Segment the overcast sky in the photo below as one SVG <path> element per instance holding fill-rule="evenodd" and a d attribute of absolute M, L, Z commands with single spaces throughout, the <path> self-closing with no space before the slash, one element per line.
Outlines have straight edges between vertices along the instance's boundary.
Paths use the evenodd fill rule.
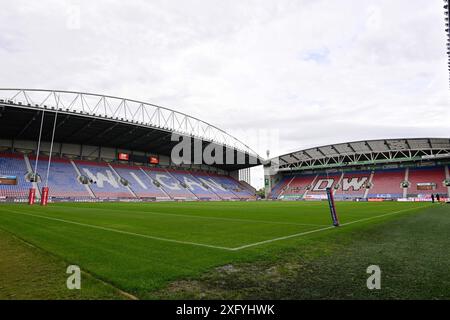
<path fill-rule="evenodd" d="M 363 139 L 407 137 L 450 137 L 450 103 L 442 0 L 227 0 L 57 1 L 42 0 L 36 1 L 0 0 L 0 87 L 49 88 L 108 94 L 141 100 L 169 107 L 200 118 L 231 132 L 265 157 L 265 150 L 270 149 L 273 156 L 307 147 Z M 254 185 L 262 184 L 262 176 L 254 174 Z"/>

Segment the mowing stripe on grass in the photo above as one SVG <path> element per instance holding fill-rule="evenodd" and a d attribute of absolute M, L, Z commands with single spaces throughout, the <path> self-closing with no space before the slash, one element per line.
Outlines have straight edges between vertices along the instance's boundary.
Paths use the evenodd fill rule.
<path fill-rule="evenodd" d="M 110 228 L 87 224 L 56 218 L 44 216 L 4 209 L 6 211 L 22 215 L 30 216 L 44 219 L 62 222 L 96 229 L 113 232 L 156 240 L 181 244 L 205 247 L 230 251 L 236 251 L 265 244 L 288 239 L 328 230 L 337 228 L 333 226 L 330 226 L 311 230 L 286 236 L 266 240 L 232 248 L 192 242 L 172 239 L 153 236 L 130 232 Z M 397 214 L 403 212 L 426 208 L 432 206 L 430 205 L 421 207 L 405 209 L 361 219 L 341 224 L 343 226 L 366 221 L 391 215 Z"/>
<path fill-rule="evenodd" d="M 11 212 L 17 214 L 29 216 L 44 219 L 55 221 L 87 227 L 96 229 L 118 233 L 128 235 L 140 237 L 155 240 L 169 242 L 187 245 L 191 245 L 196 246 L 205 247 L 230 251 L 233 251 L 233 248 L 212 245 L 192 242 L 159 237 L 147 235 L 131 232 L 121 230 L 82 223 L 77 222 L 73 221 L 50 217 L 38 215 L 22 212 L 18 212 L 13 210 L 3 209 L 3 210 Z"/>
<path fill-rule="evenodd" d="M 395 214 L 403 212 L 421 209 L 432 206 L 433 205 L 426 205 L 428 206 L 419 207 L 415 208 L 405 209 L 397 211 L 384 214 L 372 217 L 365 218 L 354 221 L 352 221 L 345 223 L 341 224 L 341 226 L 349 225 L 354 223 L 361 222 L 378 218 Z"/>
<path fill-rule="evenodd" d="M 141 210 L 133 210 L 133 212 L 137 212 L 151 214 L 155 215 L 170 216 L 174 216 L 190 218 L 194 218 L 210 220 L 214 220 L 236 222 L 246 222 L 259 223 L 272 224 L 287 225 L 310 226 L 326 226 L 322 224 L 316 224 L 288 222 L 261 220 L 248 219 L 232 218 L 216 217 L 185 214 L 170 213 L 164 212 L 149 211 Z M 115 209 L 93 208 L 81 207 L 69 206 L 63 205 L 65 206 L 48 206 L 47 208 L 59 209 L 62 208 L 89 210 L 98 210 L 111 212 L 115 211 L 117 212 L 121 210 Z"/>
<path fill-rule="evenodd" d="M 321 228 L 313 230 L 303 232 L 291 235 L 267 240 L 249 244 L 234 248 L 231 250 L 236 251 L 244 249 L 261 245 L 274 242 L 302 236 L 306 235 L 336 228 L 335 226 L 328 226 L 330 227 Z M 431 205 L 418 208 L 413 208 L 401 210 L 371 217 L 357 220 L 341 224 L 341 226 L 344 226 L 369 220 L 374 219 L 399 213 L 409 211 L 420 209 L 431 206 Z"/>

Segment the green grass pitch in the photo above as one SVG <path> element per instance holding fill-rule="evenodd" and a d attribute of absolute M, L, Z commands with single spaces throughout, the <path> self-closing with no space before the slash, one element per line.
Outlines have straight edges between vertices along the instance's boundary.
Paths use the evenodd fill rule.
<path fill-rule="evenodd" d="M 433 208 L 427 203 L 405 203 L 393 202 L 371 203 L 337 202 L 337 209 L 342 226 L 338 228 L 331 227 L 331 219 L 326 202 L 260 202 L 111 203 L 77 203 L 51 204 L 47 207 L 0 204 L 0 244 L 4 245 L 8 236 L 13 236 L 31 245 L 42 254 L 64 265 L 73 264 L 79 265 L 89 278 L 140 298 L 177 297 L 178 293 L 165 295 L 160 293 L 170 284 L 181 280 L 200 279 L 218 267 L 226 265 L 246 265 L 253 263 L 274 263 L 286 256 L 308 254 L 304 258 L 309 261 L 336 253 L 336 246 L 343 241 L 351 248 L 352 237 L 371 225 L 382 230 L 383 224 L 433 211 L 435 207 L 444 208 L 444 214 L 448 217 L 448 208 L 436 204 Z M 0 273 L 4 267 L 10 274 L 3 273 L 3 280 L 15 279 L 16 283 L 8 283 L 5 288 L 0 285 L 0 298 L 13 298 L 14 285 L 20 290 L 20 276 L 13 273 L 27 272 L 11 266 L 16 251 L 26 250 L 16 243 L 19 249 L 11 250 L 0 261 Z M 82 283 L 90 289 L 92 294 L 80 298 L 110 298 L 112 294 L 87 281 Z M 62 293 L 55 297 L 73 298 Z M 32 264 L 35 258 L 30 258 L 27 263 Z M 34 273 L 31 265 L 28 273 Z"/>

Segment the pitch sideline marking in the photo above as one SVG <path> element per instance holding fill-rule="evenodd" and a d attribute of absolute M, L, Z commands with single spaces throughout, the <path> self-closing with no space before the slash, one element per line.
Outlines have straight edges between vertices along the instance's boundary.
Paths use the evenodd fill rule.
<path fill-rule="evenodd" d="M 177 240 L 173 239 L 159 237 L 147 235 L 131 232 L 121 230 L 105 227 L 87 224 L 73 221 L 50 217 L 21 212 L 13 211 L 14 210 L 3 209 L 6 211 L 12 212 L 16 214 L 24 215 L 29 216 L 50 220 L 71 224 L 92 228 L 107 231 L 114 232 L 127 235 L 135 236 L 155 240 L 175 243 L 205 247 L 216 249 L 220 249 L 229 251 L 233 251 L 233 248 L 212 245 L 193 242 Z"/>
<path fill-rule="evenodd" d="M 321 224 L 294 223 L 264 220 L 258 220 L 234 218 L 216 217 L 206 216 L 202 216 L 186 214 L 181 214 L 161 212 L 154 211 L 134 210 L 133 212 L 147 213 L 150 214 L 168 216 L 176 216 L 181 217 L 202 219 L 211 220 L 218 220 L 236 222 L 249 222 L 271 224 L 287 225 L 310 226 L 325 226 L 327 225 Z M 78 209 L 99 210 L 106 211 L 110 212 L 115 211 L 120 213 L 119 210 L 114 209 L 94 208 L 81 207 L 67 206 L 49 206 L 48 208 L 58 209 L 65 208 Z"/>
<path fill-rule="evenodd" d="M 328 226 L 330 227 L 321 228 L 295 234 L 267 240 L 262 241 L 245 245 L 238 247 L 233 248 L 232 250 L 237 251 L 251 247 L 253 247 L 273 242 L 302 236 L 310 234 L 327 230 L 337 228 L 333 226 Z M 380 215 L 372 217 L 365 218 L 349 222 L 341 224 L 341 226 L 344 226 L 373 219 L 391 215 L 396 214 L 403 212 L 426 208 L 432 206 L 430 205 L 424 207 L 405 209 L 401 210 Z"/>

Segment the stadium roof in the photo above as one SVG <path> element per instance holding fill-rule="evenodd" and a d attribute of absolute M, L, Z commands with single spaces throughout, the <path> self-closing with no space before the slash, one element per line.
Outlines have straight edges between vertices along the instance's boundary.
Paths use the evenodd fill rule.
<path fill-rule="evenodd" d="M 313 169 L 334 168 L 346 166 L 352 166 L 411 161 L 426 161 L 445 158 L 450 159 L 450 138 L 420 138 L 408 139 L 403 139 L 366 140 L 335 144 L 306 149 L 286 154 L 270 160 L 271 166 L 278 166 L 280 171 L 303 170 Z"/>
<path fill-rule="evenodd" d="M 173 132 L 202 141 L 203 149 L 210 143 L 221 145 L 230 150 L 234 149 L 235 159 L 239 154 L 245 156 L 245 164 L 218 164 L 212 166 L 229 171 L 250 167 L 261 163 L 261 159 L 258 154 L 241 141 L 217 127 L 199 119 L 171 109 L 139 101 L 110 96 L 77 92 L 33 89 L 0 89 L 0 138 L 28 140 L 37 141 L 42 110 L 45 114 L 42 141 L 50 141 L 54 117 L 57 112 L 58 117 L 55 142 L 110 147 L 170 156 L 171 150 L 178 142 L 170 140 Z"/>

